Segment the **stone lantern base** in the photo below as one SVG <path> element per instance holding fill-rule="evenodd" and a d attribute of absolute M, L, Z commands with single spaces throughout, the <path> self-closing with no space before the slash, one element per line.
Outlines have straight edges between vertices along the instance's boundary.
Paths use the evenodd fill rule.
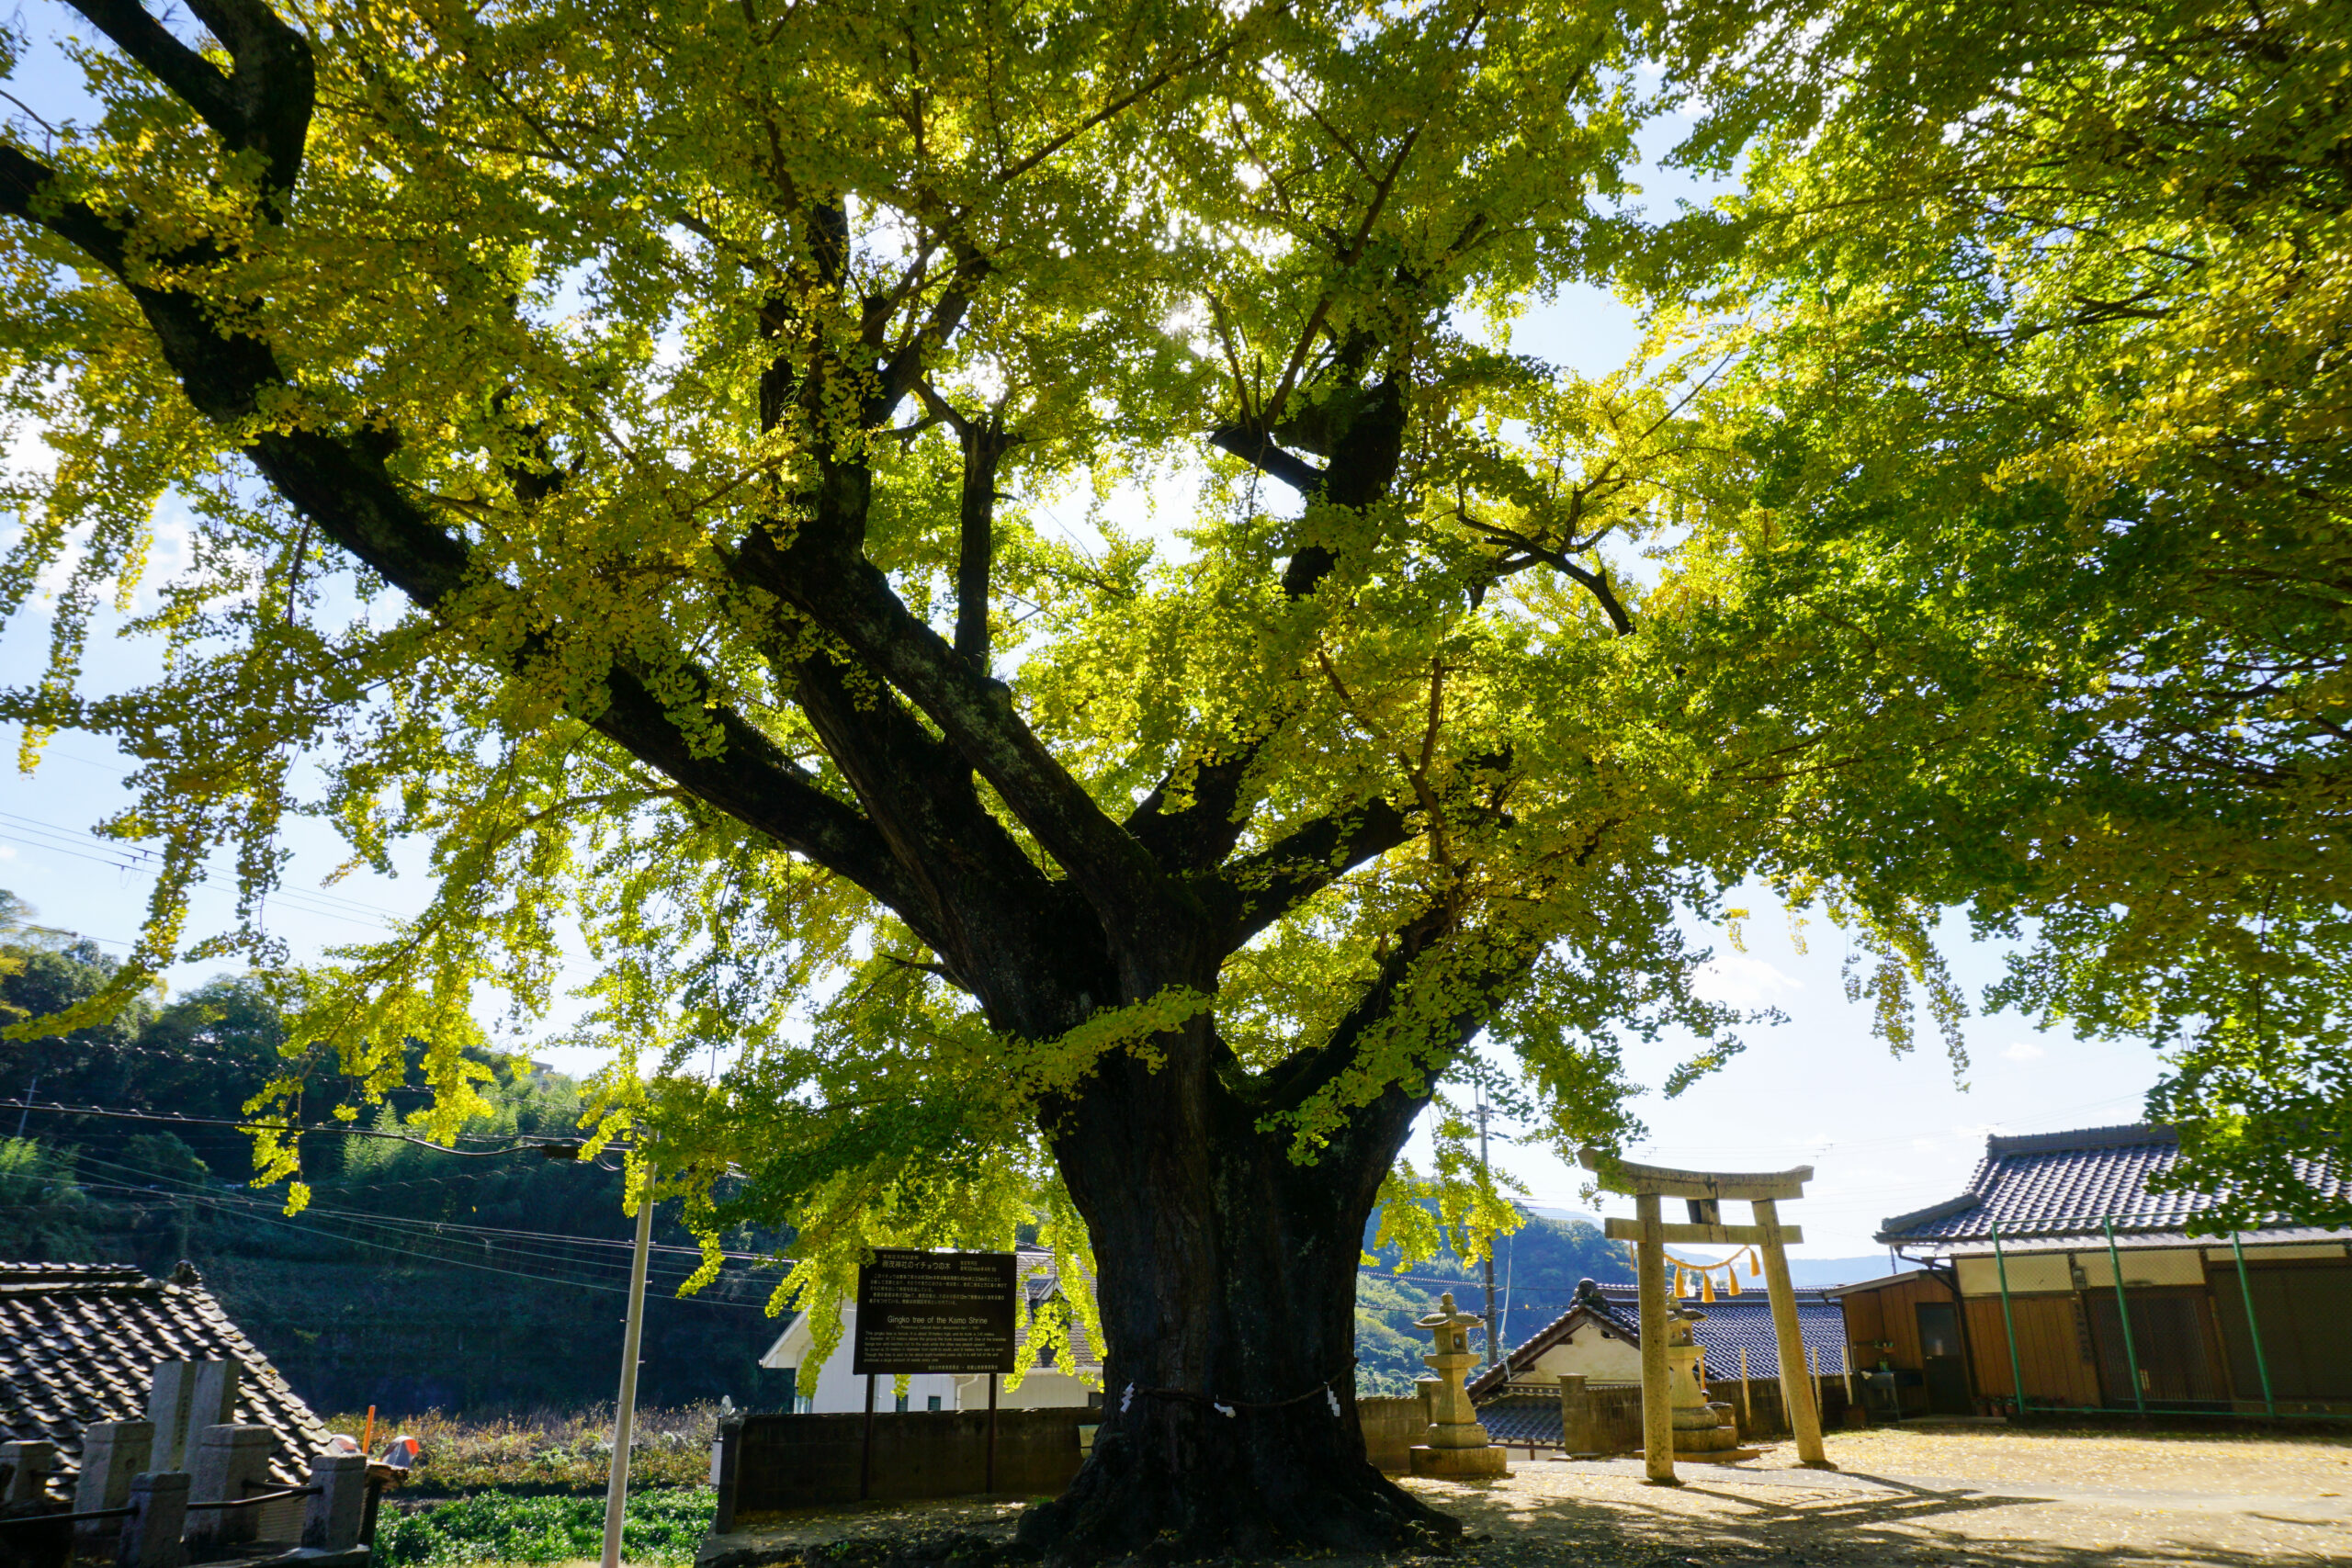
<path fill-rule="evenodd" d="M 1739 1449 L 1739 1437 L 1731 1405 L 1719 1402 L 1702 1406 L 1676 1408 L 1673 1412 L 1673 1448 L 1679 1454 L 1706 1454 Z"/>
<path fill-rule="evenodd" d="M 1412 1475 L 1453 1480 L 1497 1478 L 1509 1474 L 1505 1450 L 1499 1446 L 1460 1448 L 1441 1448 L 1429 1445 L 1415 1445 L 1408 1449 L 1408 1461 Z"/>

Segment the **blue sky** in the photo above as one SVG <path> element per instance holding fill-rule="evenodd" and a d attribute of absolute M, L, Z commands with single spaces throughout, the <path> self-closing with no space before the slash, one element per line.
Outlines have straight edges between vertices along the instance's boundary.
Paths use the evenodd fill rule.
<path fill-rule="evenodd" d="M 1784 1011 L 1787 1022 L 1748 1030 L 1749 1050 L 1673 1101 L 1645 1091 L 1634 1107 L 1651 1132 L 1633 1157 L 1722 1170 L 1815 1167 L 1810 1195 L 1785 1211 L 1808 1235 L 1804 1253 L 1822 1258 L 1868 1254 L 1878 1220 L 1960 1191 L 1990 1132 L 2029 1132 L 2132 1121 L 2159 1066 L 2147 1048 L 2040 1034 L 2016 1016 L 1972 1017 L 1965 1029 L 1973 1063 L 1964 1089 L 1933 1041 L 1900 1060 L 1870 1035 L 1868 1007 L 1846 1001 L 1838 967 L 1846 946 L 1833 927 L 1813 921 L 1809 952 L 1800 953 L 1769 897 L 1754 895 L 1745 953 L 1718 940 L 1707 983 L 1724 1000 Z M 102 739 L 70 734 L 55 739 L 36 774 L 0 771 L 0 883 L 38 905 L 46 923 L 84 932 L 120 952 L 135 935 L 152 884 L 130 848 L 90 840 L 85 830 L 122 803 L 125 763 Z M 382 934 L 387 916 L 420 908 L 427 889 L 414 874 L 393 882 L 360 874 L 328 890 L 321 882 L 343 858 L 331 833 L 299 820 L 287 825 L 285 888 L 268 906 L 269 927 L 304 958 L 335 943 Z M 1577 288 L 1534 310 L 1516 326 L 1514 347 L 1598 375 L 1631 354 L 1638 336 L 1627 308 L 1597 290 Z M 1541 1203 L 1627 1213 L 1624 1201 L 1588 1201 L 1581 1173 L 1502 1137 L 1495 1154 Z M 102 623 L 87 665 L 87 690 L 106 690 L 146 676 L 150 649 L 114 639 Z M 28 680 L 46 650 L 47 615 L 37 605 L 0 637 L 0 682 Z M 45 112 L 68 112 L 76 95 L 45 49 L 23 62 L 9 87 Z M 1973 995 L 2001 971 L 2004 949 L 1971 943 L 1956 919 L 1947 922 L 1947 949 L 1957 976 Z M 186 530 L 167 510 L 157 541 L 151 583 L 186 562 Z M 1636 1082 L 1661 1084 L 1681 1053 L 1667 1044 L 1635 1052 L 1628 1063 Z M 1709 194 L 1668 172 L 1652 177 L 1647 199 L 1655 206 Z M 197 917 L 225 923 L 234 894 L 226 879 L 198 893 Z M 170 975 L 175 989 L 197 983 L 218 967 L 200 964 Z M 1081 506 L 1052 508 L 1053 520 L 1082 535 Z M 1189 494 L 1164 492 L 1161 526 L 1180 516 Z M 1668 123 L 1644 140 L 1654 152 L 1671 143 L 1677 128 Z M 28 14 L 37 36 L 58 12 L 37 2 Z M 0 548 L 17 535 L 17 520 L 0 518 Z M 593 1064 L 547 1053 L 574 1071 Z M 0 740 L 13 755 L 17 736 L 0 729 Z M 39 456 L 20 441 L 16 458 Z"/>

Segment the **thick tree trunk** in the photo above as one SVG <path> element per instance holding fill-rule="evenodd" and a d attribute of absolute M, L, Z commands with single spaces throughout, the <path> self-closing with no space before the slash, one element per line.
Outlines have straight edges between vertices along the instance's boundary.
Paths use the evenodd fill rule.
<path fill-rule="evenodd" d="M 1157 1072 L 1122 1057 L 1101 1072 L 1054 1139 L 1063 1173 L 1092 1233 L 1105 1349 L 1104 1413 L 1091 1458 L 1064 1496 L 1024 1516 L 1020 1539 L 1060 1561 L 1089 1561 L 1141 1551 L 1173 1558 L 1327 1548 L 1375 1551 L 1430 1543 L 1461 1528 L 1387 1480 L 1366 1461 L 1354 1400 L 1354 1300 L 1363 1224 L 1419 1103 L 1382 1103 L 1312 1165 L 1293 1162 L 1284 1134 L 1259 1130 L 1262 1108 L 1227 1091 L 1215 1072 L 1170 1060 Z"/>

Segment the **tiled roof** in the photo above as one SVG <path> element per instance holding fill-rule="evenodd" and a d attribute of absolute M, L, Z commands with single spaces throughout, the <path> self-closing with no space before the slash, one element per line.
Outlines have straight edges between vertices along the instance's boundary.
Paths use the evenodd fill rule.
<path fill-rule="evenodd" d="M 1015 1346 L 1026 1345 L 1031 1316 L 1047 1302 L 1063 1298 L 1053 1253 L 1046 1248 L 1016 1248 L 1017 1266 L 1020 1269 L 1026 1310 L 1015 1316 Z M 1101 1358 L 1073 1304 L 1068 1315 L 1067 1327 L 1073 1359 L 1080 1368 L 1100 1368 Z"/>
<path fill-rule="evenodd" d="M 303 1483 L 310 1459 L 327 1439 L 319 1419 L 220 1310 L 191 1269 L 174 1276 L 185 1283 L 153 1280 L 133 1266 L 0 1262 L 0 1434 L 10 1439 L 46 1439 L 58 1444 L 61 1471 L 78 1472 L 85 1425 L 96 1421 L 144 1419 L 154 1366 L 165 1361 L 234 1359 L 243 1366 L 233 1417 L 237 1423 L 268 1426 L 279 1436 L 271 1474 L 284 1485 Z"/>
<path fill-rule="evenodd" d="M 2148 1178 L 2171 1167 L 2178 1158 L 2177 1133 L 2167 1126 L 2135 1124 L 2013 1137 L 1988 1136 L 1985 1153 L 1963 1194 L 1923 1209 L 1886 1218 L 1875 1238 L 1882 1244 L 1945 1247 L 1957 1243 L 1989 1244 L 1996 1223 L 2003 1239 L 2098 1236 L 2109 1220 L 2116 1233 L 2145 1239 L 2157 1235 L 2184 1237 L 2195 1217 L 2215 1204 L 2205 1193 L 2148 1191 Z M 2296 1174 L 2326 1198 L 2346 1196 L 2347 1185 L 2335 1173 L 2313 1162 L 2296 1161 Z M 2241 1233 L 2284 1240 L 2285 1226 Z"/>
<path fill-rule="evenodd" d="M 1559 1447 L 1564 1434 L 1560 1396 L 1555 1393 L 1508 1393 L 1483 1403 L 1477 1408 L 1476 1414 L 1493 1443 Z"/>
<path fill-rule="evenodd" d="M 1693 1337 L 1704 1349 L 1710 1381 L 1737 1379 L 1741 1348 L 1747 1349 L 1748 1376 L 1756 1379 L 1779 1376 L 1779 1359 L 1766 1292 L 1758 1285 L 1736 1297 L 1720 1294 L 1715 1302 L 1703 1304 L 1685 1299 L 1680 1304 L 1706 1316 L 1693 1325 Z M 1596 1321 L 1635 1346 L 1639 1344 L 1637 1285 L 1605 1283 L 1510 1351 L 1510 1364 L 1523 1369 L 1583 1323 Z M 1835 1369 L 1846 1342 L 1842 1305 L 1824 1290 L 1800 1289 L 1793 1292 L 1801 1337 L 1809 1354 L 1816 1356 L 1823 1370 Z M 1467 1384 L 1474 1397 L 1503 1387 L 1504 1369 L 1499 1365 L 1489 1368 Z"/>

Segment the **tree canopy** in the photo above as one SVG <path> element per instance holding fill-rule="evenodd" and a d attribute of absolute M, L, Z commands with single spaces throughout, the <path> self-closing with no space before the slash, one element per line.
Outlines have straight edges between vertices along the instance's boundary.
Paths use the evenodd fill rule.
<path fill-rule="evenodd" d="M 1677 1085 L 1737 1049 L 1736 1017 L 1693 994 L 1686 926 L 1750 874 L 1833 907 L 1884 959 L 1858 983 L 1901 1048 L 1921 992 L 1951 1039 L 1960 1005 L 1926 938 L 1941 904 L 2041 940 L 2004 994 L 2086 1024 L 2184 1043 L 2171 1095 L 2217 1159 L 2283 1158 L 2335 1092 L 2337 467 L 2341 122 L 2336 7 L 1909 7 L 1077 3 L 393 6 L 198 0 L 180 31 L 127 0 L 74 0 L 95 116 L 0 145 L 6 401 L 55 460 L 11 477 L 25 531 L 0 578 L 0 609 L 58 579 L 51 666 L 0 704 L 28 732 L 105 731 L 142 761 L 120 833 L 162 840 L 166 868 L 125 988 L 185 949 L 279 963 L 255 916 L 289 811 L 331 818 L 364 865 L 428 843 L 438 893 L 398 935 L 302 977 L 282 1094 L 327 1062 L 379 1092 L 424 1040 L 442 1131 L 478 1111 L 483 993 L 527 1029 L 577 941 L 594 972 L 577 1038 L 613 1048 L 602 1125 L 658 1138 L 662 1176 L 708 1218 L 791 1225 L 804 1299 L 836 1299 L 868 1245 L 997 1244 L 1040 1217 L 1071 1279 L 1093 1272 L 1120 1408 L 1070 1498 L 1033 1519 L 1036 1539 L 1079 1556 L 1181 1531 L 1201 1545 L 1388 1540 L 1437 1521 L 1363 1471 L 1339 1387 L 1361 1224 L 1371 1209 L 1504 1222 L 1470 1169 L 1442 1086 L 1488 1077 L 1564 1145 L 1626 1134 L 1622 1043 L 1675 1031 L 1701 1043 Z M 195 566 L 159 589 L 157 680 L 86 696 L 76 671 L 96 603 L 135 581 L 166 496 L 189 518 Z M 1512 351 L 1515 314 L 1574 280 L 1643 292 L 1655 333 L 1634 366 L 1595 378 Z M 1744 179 L 1719 209 L 1645 220 L 1628 184 L 1637 130 L 1679 106 L 1701 110 L 1683 158 Z M 249 906 L 234 930 L 188 932 L 186 886 L 216 846 L 236 852 Z M 1408 1127 L 1438 1103 L 1438 1169 L 1395 1168 Z M 1229 1400 L 1254 1414 L 1230 1443 L 1196 1424 Z M 738 1051 L 716 1082 L 683 1070 L 714 1043 Z"/>
<path fill-rule="evenodd" d="M 2307 1178 L 2316 1163 L 2352 1159 L 2347 1043 L 2346 724 L 2352 442 L 2340 380 L 2346 336 L 2352 15 L 2341 5 L 1897 6 L 1787 43 L 1772 79 L 1809 85 L 1796 96 L 1726 83 L 1714 152 L 1746 151 L 1746 191 L 1711 218 L 1738 258 L 1679 298 L 1733 324 L 1754 485 L 1723 549 L 1740 562 L 1704 664 L 1718 699 L 1812 738 L 1821 794 L 1814 817 L 1879 843 L 1911 897 L 1973 907 L 1979 929 L 2021 941 L 2023 953 L 1989 998 L 2092 1034 L 2147 1040 L 2167 1061 L 2150 1111 L 2181 1128 L 2186 1157 L 2172 1178 L 2223 1195 L 2209 1222 L 2227 1228 L 2272 1213 L 2341 1224 L 2352 1207 L 2324 1201 Z M 1871 743 L 1932 715 L 1940 739 L 1925 750 Z"/>
<path fill-rule="evenodd" d="M 1729 1020 L 1691 997 L 1673 915 L 1747 847 L 1719 725 L 1682 723 L 1668 673 L 1628 632 L 1656 593 L 1607 559 L 1671 525 L 1670 476 L 1707 460 L 1672 374 L 1589 381 L 1498 347 L 1526 296 L 1607 266 L 1636 231 L 1612 209 L 1645 100 L 1634 68 L 1666 20 L 1461 9 L 1052 7 L 831 16 L 715 9 L 305 14 L 299 32 L 247 6 L 198 12 L 220 42 L 210 62 L 132 10 L 93 5 L 87 66 L 105 117 L 14 159 L 13 395 L 58 460 L 17 480 L 30 525 L 9 570 L 16 598 L 74 542 L 51 672 L 9 705 L 32 729 L 87 724 L 136 749 L 144 805 L 115 826 L 172 846 L 136 974 L 175 954 L 186 879 L 212 845 L 232 843 L 258 896 L 283 811 L 325 813 L 379 868 L 403 837 L 431 840 L 442 895 L 414 928 L 351 959 L 309 1020 L 356 1066 L 432 1041 L 458 1114 L 479 988 L 542 1009 L 570 920 L 601 965 L 589 1035 L 673 1065 L 714 1038 L 750 1048 L 718 1101 L 665 1113 L 790 1146 L 791 1188 L 886 1150 L 1020 1146 L 1040 1100 L 1212 1002 L 1235 1069 L 1260 1076 L 1337 1031 L 1364 1038 L 1272 1111 L 1303 1152 L 1362 1101 L 1438 1064 L 1420 1027 L 1465 1007 L 1529 1050 L 1573 1140 L 1615 1131 L 1614 1033 L 1675 1022 L 1713 1040 Z M 200 567 L 162 591 L 165 678 L 119 698 L 76 695 L 79 637 L 104 586 L 128 590 L 166 492 L 193 513 Z M 1163 931 L 1192 952 L 1158 973 L 1103 968 L 1066 996 L 987 995 L 990 964 L 1058 957 L 1071 918 L 1120 941 Z M 1093 508 L 1102 550 L 1066 538 L 1047 513 L 1171 473 L 1199 496 L 1158 540 Z M 200 950 L 277 956 L 252 921 Z M 802 998 L 820 1010 L 813 1041 L 784 1022 Z M 298 801 L 298 759 L 325 784 Z"/>

